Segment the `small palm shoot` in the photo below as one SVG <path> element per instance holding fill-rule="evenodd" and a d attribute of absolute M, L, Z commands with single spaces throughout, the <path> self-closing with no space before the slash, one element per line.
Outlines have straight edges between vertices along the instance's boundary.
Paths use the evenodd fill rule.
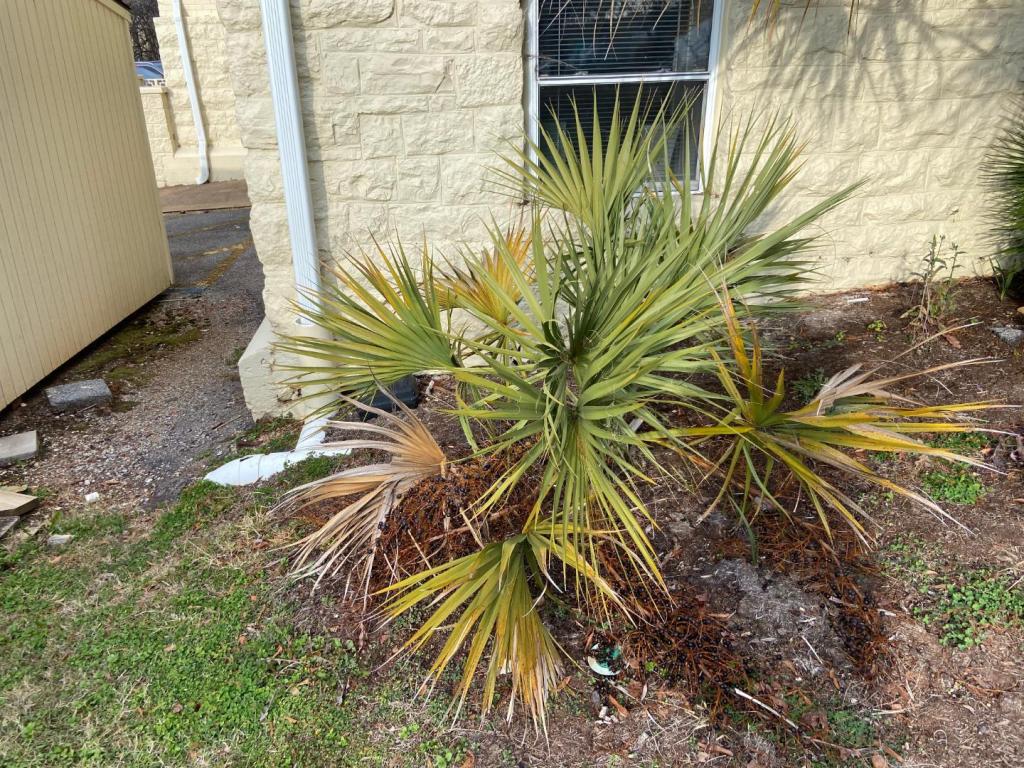
<path fill-rule="evenodd" d="M 918 440 L 915 434 L 976 432 L 977 424 L 957 417 L 994 407 L 991 401 L 934 406 L 916 404 L 889 391 L 892 385 L 954 367 L 987 362 L 981 359 L 937 366 L 917 372 L 877 378 L 878 368 L 864 370 L 857 364 L 829 378 L 809 403 L 794 411 L 782 410 L 786 394 L 784 372 L 780 372 L 772 388 L 764 379 L 762 347 L 755 326 L 751 332 L 750 352 L 731 299 L 723 298 L 731 358 L 717 360 L 717 374 L 728 401 L 725 412 L 715 415 L 716 425 L 676 430 L 678 436 L 703 441 L 713 437 L 726 439 L 729 447 L 712 467 L 723 483 L 711 507 L 717 506 L 732 490 L 740 490 L 740 501 L 733 501 L 744 520 L 766 506 L 788 515 L 789 509 L 773 490 L 786 485 L 774 476 L 778 474 L 794 480 L 816 511 L 825 530 L 830 533 L 828 508 L 838 513 L 858 535 L 865 539 L 869 512 L 814 467 L 824 466 L 906 497 L 948 521 L 960 524 L 928 497 L 885 478 L 846 451 L 864 451 L 927 456 L 988 468 L 982 461 Z M 699 451 L 700 442 L 689 442 L 685 449 L 701 466 L 708 466 Z"/>
<path fill-rule="evenodd" d="M 1004 297 L 1024 298 L 1024 101 L 1018 101 L 986 157 L 982 170 L 982 176 L 990 193 L 989 198 L 992 244 L 994 248 L 993 266 L 1001 293 Z"/>

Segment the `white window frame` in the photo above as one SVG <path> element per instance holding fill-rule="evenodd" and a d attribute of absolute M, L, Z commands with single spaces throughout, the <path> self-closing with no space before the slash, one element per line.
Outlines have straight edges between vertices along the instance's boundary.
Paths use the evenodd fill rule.
<path fill-rule="evenodd" d="M 723 11 L 726 0 L 712 0 L 712 22 L 707 71 L 691 73 L 619 75 L 609 76 L 568 76 L 546 77 L 543 82 L 547 85 L 602 85 L 611 84 L 681 82 L 699 82 L 705 84 L 700 121 L 700 149 L 705 165 L 709 162 L 713 142 L 709 140 L 715 119 L 716 97 Z M 525 89 L 527 128 L 527 134 L 533 147 L 539 143 L 541 81 L 538 74 L 539 54 L 539 10 L 540 0 L 524 0 L 526 5 L 525 24 L 526 85 Z M 698 168 L 697 178 L 693 180 L 693 192 L 699 194 L 703 192 L 703 178 Z M 531 159 L 535 159 L 534 152 L 531 147 Z"/>

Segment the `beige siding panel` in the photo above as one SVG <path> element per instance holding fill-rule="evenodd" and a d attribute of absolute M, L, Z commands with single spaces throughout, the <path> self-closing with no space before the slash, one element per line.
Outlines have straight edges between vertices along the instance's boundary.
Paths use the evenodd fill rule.
<path fill-rule="evenodd" d="M 133 70 L 127 12 L 108 0 L 48 0 L 44 3 L 0 0 L 0 407 L 3 407 L 167 287 L 171 280 L 170 263 L 138 86 Z"/>

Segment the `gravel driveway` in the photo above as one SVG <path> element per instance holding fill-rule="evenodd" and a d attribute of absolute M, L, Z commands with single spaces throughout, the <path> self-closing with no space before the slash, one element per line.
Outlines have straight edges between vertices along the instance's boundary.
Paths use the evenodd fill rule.
<path fill-rule="evenodd" d="M 38 430 L 41 447 L 37 459 L 0 470 L 0 485 L 27 485 L 46 488 L 58 498 L 51 507 L 81 503 L 86 493 L 99 492 L 102 503 L 109 508 L 151 506 L 176 496 L 180 489 L 203 473 L 207 458 L 225 450 L 233 436 L 251 424 L 238 379 L 236 361 L 263 317 L 261 268 L 252 245 L 248 208 L 164 216 L 176 275 L 175 285 L 0 413 L 0 436 L 31 429 Z M 43 394 L 44 386 L 95 377 L 106 378 L 114 393 L 113 403 L 74 414 L 53 414 Z"/>

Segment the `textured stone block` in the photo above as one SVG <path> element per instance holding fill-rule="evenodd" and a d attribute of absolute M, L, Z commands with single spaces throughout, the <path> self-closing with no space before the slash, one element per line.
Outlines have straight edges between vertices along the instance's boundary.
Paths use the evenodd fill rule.
<path fill-rule="evenodd" d="M 363 158 L 376 158 L 389 156 L 393 157 L 399 155 L 402 150 L 402 141 L 401 118 L 396 115 L 361 115 L 359 119 L 359 128 L 360 144 Z"/>
<path fill-rule="evenodd" d="M 438 199 L 440 189 L 439 158 L 429 156 L 420 158 L 406 158 L 398 161 L 398 184 L 397 199 L 406 202 L 421 202 Z"/>
<path fill-rule="evenodd" d="M 453 205 L 483 202 L 485 191 L 485 180 L 488 176 L 488 159 L 477 155 L 449 156 L 441 159 L 442 197 L 445 204 Z"/>
<path fill-rule="evenodd" d="M 58 412 L 78 411 L 84 408 L 108 403 L 113 398 L 110 389 L 102 379 L 86 380 L 50 387 L 45 390 L 46 397 L 51 407 Z"/>
<path fill-rule="evenodd" d="M 391 17 L 394 11 L 394 0 L 299 0 L 297 18 L 298 22 L 305 28 L 326 28 L 335 27 L 346 23 L 357 24 L 373 24 L 385 21 Z"/>
<path fill-rule="evenodd" d="M 345 28 L 329 30 L 319 33 L 319 48 L 322 54 L 332 52 L 353 53 L 376 52 L 412 52 L 420 49 L 420 33 L 419 29 L 383 28 Z"/>
<path fill-rule="evenodd" d="M 429 105 L 429 97 L 424 95 L 402 95 L 398 96 L 392 95 L 361 95 L 352 100 L 353 109 L 360 114 L 402 114 L 428 111 Z"/>
<path fill-rule="evenodd" d="M 363 58 L 359 71 L 359 82 L 363 93 L 387 95 L 429 93 L 451 89 L 450 83 L 446 86 L 447 74 L 443 57 L 438 56 L 380 54 Z"/>
<path fill-rule="evenodd" d="M 433 155 L 459 151 L 470 151 L 473 147 L 473 126 L 471 113 L 455 112 L 434 112 L 402 116 L 403 132 L 406 152 L 410 155 Z"/>
<path fill-rule="evenodd" d="M 347 53 L 327 52 L 322 56 L 322 86 L 325 93 L 336 95 L 354 94 L 359 92 L 360 84 L 360 69 L 358 57 Z"/>
<path fill-rule="evenodd" d="M 507 150 L 507 142 L 519 140 L 525 134 L 525 115 L 521 106 L 517 104 L 499 106 L 483 107 L 475 109 L 475 137 L 477 149 L 486 152 L 503 151 Z"/>
<path fill-rule="evenodd" d="M 38 438 L 36 430 L 0 437 L 0 467 L 6 466 L 21 461 L 33 458 L 38 450 Z"/>
<path fill-rule="evenodd" d="M 478 49 L 483 52 L 520 51 L 523 43 L 524 15 L 519 3 L 514 0 L 501 0 L 497 2 L 483 2 L 479 5 L 476 30 Z"/>
<path fill-rule="evenodd" d="M 323 171 L 326 187 L 329 193 L 337 196 L 337 200 L 368 201 L 386 201 L 392 198 L 397 178 L 394 159 L 381 159 L 329 162 L 323 163 Z"/>
<path fill-rule="evenodd" d="M 260 29 L 261 23 L 259 0 L 218 0 L 217 6 L 220 18 L 226 29 L 230 31 L 251 31 Z"/>
<path fill-rule="evenodd" d="M 522 88 L 522 56 L 516 52 L 503 54 L 466 56 L 458 58 L 455 63 L 456 91 L 459 105 L 465 107 L 496 105 L 516 103 L 521 98 Z"/>
<path fill-rule="evenodd" d="M 424 48 L 427 52 L 442 53 L 463 53 L 472 52 L 475 48 L 474 32 L 472 28 L 431 28 L 424 31 Z"/>
<path fill-rule="evenodd" d="M 401 8 L 401 23 L 418 22 L 422 24 L 434 26 L 467 26 L 473 23 L 476 3 L 472 0 L 403 0 Z"/>

